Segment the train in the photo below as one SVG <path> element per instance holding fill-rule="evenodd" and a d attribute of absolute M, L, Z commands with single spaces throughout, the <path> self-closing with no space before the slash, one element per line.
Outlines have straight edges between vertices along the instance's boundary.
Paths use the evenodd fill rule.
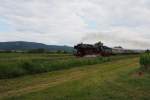
<path fill-rule="evenodd" d="M 121 47 L 120 46 L 112 48 L 104 45 L 103 44 L 102 42 L 98 42 L 94 44 L 85 44 L 81 43 L 74 46 L 74 48 L 76 51 L 74 53 L 75 56 L 82 57 L 89 57 L 104 56 L 108 56 L 122 54 L 137 54 L 142 53 L 145 51 L 143 50 L 138 50 L 124 49 Z"/>

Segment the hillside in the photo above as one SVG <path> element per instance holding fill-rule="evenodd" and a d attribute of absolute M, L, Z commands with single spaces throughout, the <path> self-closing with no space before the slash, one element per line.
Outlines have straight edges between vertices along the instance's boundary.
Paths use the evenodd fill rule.
<path fill-rule="evenodd" d="M 50 45 L 48 45 L 40 43 L 33 42 L 19 41 L 14 41 L 10 42 L 0 42 L 0 50 L 26 50 L 37 49 L 41 48 L 46 49 L 50 51 L 54 51 L 63 50 L 68 52 L 72 52 L 73 51 L 73 47 L 65 46 Z"/>

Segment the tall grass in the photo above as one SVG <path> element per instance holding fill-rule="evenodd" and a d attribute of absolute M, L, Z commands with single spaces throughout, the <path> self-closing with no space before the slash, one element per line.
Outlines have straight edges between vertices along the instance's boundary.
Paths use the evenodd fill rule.
<path fill-rule="evenodd" d="M 145 53 L 140 56 L 140 61 L 141 69 L 145 71 L 150 71 L 150 53 Z"/>
<path fill-rule="evenodd" d="M 39 58 L 38 61 L 34 60 L 20 60 L 16 62 L 12 63 L 5 64 L 1 64 L 0 69 L 0 76 L 1 80 L 3 78 L 9 78 L 25 75 L 30 74 L 41 73 L 46 72 L 59 70 L 63 69 L 67 69 L 77 66 L 89 65 L 96 64 L 108 61 L 110 60 L 107 58 L 100 57 L 96 58 L 88 58 L 84 59 L 86 58 L 72 59 L 63 60 L 49 61 L 39 61 Z"/>
<path fill-rule="evenodd" d="M 47 72 L 59 70 L 72 68 L 74 67 L 78 67 L 86 65 L 91 65 L 101 63 L 112 60 L 112 59 L 114 60 L 126 58 L 130 57 L 134 57 L 133 55 L 123 56 L 118 56 L 106 57 L 88 58 L 77 58 L 71 55 L 65 54 L 61 55 L 63 54 L 28 54 L 10 53 L 0 53 L 0 79 L 9 78 L 11 78 L 25 75 L 32 74 Z M 135 56 L 137 56 L 136 54 Z"/>

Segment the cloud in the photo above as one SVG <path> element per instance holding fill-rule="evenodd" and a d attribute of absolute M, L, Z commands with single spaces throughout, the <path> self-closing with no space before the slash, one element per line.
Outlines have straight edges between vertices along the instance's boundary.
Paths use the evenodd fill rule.
<path fill-rule="evenodd" d="M 142 37 L 147 35 L 143 35 L 137 32 L 135 32 L 131 30 L 124 28 L 120 27 L 118 28 L 112 28 L 112 30 L 100 32 L 91 33 L 87 33 L 82 39 L 83 42 L 87 43 L 91 42 L 89 43 L 94 43 L 101 40 L 102 41 L 103 41 L 105 45 L 107 45 L 111 47 L 119 46 L 123 46 L 123 48 L 134 49 L 146 49 L 145 47 L 149 48 L 150 46 L 150 40 L 148 38 Z"/>
<path fill-rule="evenodd" d="M 148 38 L 150 36 L 149 32 L 150 32 L 149 26 L 150 27 L 150 0 L 112 0 L 114 1 L 106 0 L 0 0 L 0 19 L 5 19 L 5 23 L 0 24 L 1 25 L 5 25 L 5 30 L 0 30 L 0 37 L 1 41 L 22 40 L 30 41 L 41 42 L 49 44 L 56 44 L 73 45 L 83 41 L 90 42 L 94 41 L 101 40 L 112 46 L 121 45 L 127 48 L 150 48 L 150 42 Z M 7 24 L 9 29 L 11 26 L 11 31 L 7 31 Z"/>

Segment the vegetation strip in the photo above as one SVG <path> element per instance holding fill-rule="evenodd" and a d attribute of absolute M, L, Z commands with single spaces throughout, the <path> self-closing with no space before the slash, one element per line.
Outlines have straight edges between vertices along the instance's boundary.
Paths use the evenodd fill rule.
<path fill-rule="evenodd" d="M 143 71 L 150 72 L 150 52 L 147 52 L 143 54 L 140 56 L 141 71 L 142 70 Z"/>
<path fill-rule="evenodd" d="M 53 61 L 52 61 L 48 59 L 46 59 L 46 61 L 42 59 L 42 61 L 40 57 L 40 59 L 33 60 L 35 59 L 30 58 L 30 60 L 24 60 L 24 58 L 20 60 L 11 61 L 13 62 L 11 64 L 9 60 L 7 64 L 4 64 L 3 60 L 0 64 L 0 79 L 12 78 L 25 75 L 41 73 L 54 71 L 59 70 L 66 69 L 70 69 L 70 68 L 82 66 L 89 65 L 97 64 L 110 61 L 111 60 L 120 59 L 127 58 L 124 56 L 115 56 L 117 57 L 113 56 L 115 57 L 105 57 L 89 58 L 76 58 L 70 57 L 70 60 L 69 58 L 65 60 L 57 60 L 57 59 Z M 130 57 L 134 57 L 133 55 L 129 55 L 131 56 L 127 56 Z"/>
<path fill-rule="evenodd" d="M 23 88 L 21 88 L 16 90 L 5 91 L 5 92 L 1 93 L 1 97 L 9 96 L 8 95 L 11 96 L 12 95 L 13 96 L 13 95 L 22 95 L 22 94 L 25 94 L 30 92 L 33 92 L 33 91 L 38 91 L 42 89 L 48 88 L 48 87 L 55 86 L 55 85 L 61 84 L 68 81 L 73 81 L 75 79 L 76 80 L 76 79 L 78 80 L 81 79 L 83 77 L 87 76 L 88 74 L 86 74 L 87 71 L 90 71 L 90 73 L 93 72 L 95 73 L 95 71 L 98 71 L 95 68 L 101 68 L 102 67 L 103 68 L 105 69 L 105 66 L 107 68 L 108 67 L 109 68 L 108 66 L 113 66 L 113 65 L 119 66 L 118 67 L 115 67 L 112 69 L 111 70 L 109 69 L 110 70 L 110 73 L 112 70 L 115 70 L 119 68 L 124 68 L 126 66 L 130 67 L 131 65 L 134 66 L 134 64 L 128 63 L 127 64 L 122 64 L 122 62 L 126 61 L 126 60 L 119 60 L 119 61 L 116 61 L 113 63 L 113 65 L 112 65 L 112 62 L 106 63 L 105 64 L 101 64 L 98 66 L 98 65 L 93 65 L 93 66 L 90 66 L 88 67 L 89 69 L 86 69 L 86 70 L 81 70 L 83 68 L 75 69 L 77 72 L 75 72 L 73 71 L 74 74 L 72 75 L 72 73 L 69 75 L 69 74 L 67 74 L 69 70 L 67 71 L 67 73 L 64 74 L 67 74 L 68 78 L 64 76 L 65 77 L 65 80 L 61 80 L 61 78 L 57 80 L 56 80 L 53 82 L 52 80 L 44 80 L 47 81 L 47 83 L 41 83 L 41 84 L 40 83 L 36 85 L 35 83 L 34 85 L 31 85 L 32 87 L 30 88 L 30 86 L 27 86 Z M 104 73 L 109 73 L 109 71 L 106 69 L 106 71 L 104 72 L 103 75 Z M 135 61 L 132 59 L 127 60 L 128 62 L 129 60 Z M 83 69 L 85 69 L 84 67 Z M 79 71 L 79 73 L 77 73 Z M 79 77 L 78 75 L 80 75 Z M 63 77 L 62 79 L 64 79 Z M 98 67 L 101 66 L 101 67 Z M 74 70 L 74 69 L 71 69 Z M 8 82 L 6 81 L 6 82 Z M 123 66 L 124 66 L 124 67 Z M 40 76 L 39 76 L 40 77 Z M 24 81 L 24 80 L 23 81 Z M 40 81 L 40 80 L 39 80 Z M 38 82 L 37 83 L 38 83 Z"/>

